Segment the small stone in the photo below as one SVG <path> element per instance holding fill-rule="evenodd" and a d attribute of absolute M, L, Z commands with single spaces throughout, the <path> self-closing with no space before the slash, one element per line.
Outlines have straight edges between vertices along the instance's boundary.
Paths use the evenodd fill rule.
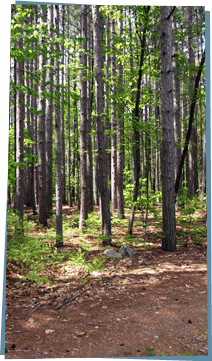
<path fill-rule="evenodd" d="M 124 254 L 122 255 L 132 257 L 134 256 L 134 252 L 131 250 L 129 246 L 124 245 L 123 247 L 122 245 L 119 251 L 119 253 Z"/>
<path fill-rule="evenodd" d="M 108 249 L 104 251 L 104 254 L 109 257 L 120 258 L 122 258 L 122 255 L 114 250 L 112 249 Z"/>

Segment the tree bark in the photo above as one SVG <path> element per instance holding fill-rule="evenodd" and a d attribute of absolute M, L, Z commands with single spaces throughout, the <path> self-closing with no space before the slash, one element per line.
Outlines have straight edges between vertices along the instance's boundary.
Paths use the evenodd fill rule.
<path fill-rule="evenodd" d="M 100 5 L 95 5 L 97 6 L 92 6 L 93 24 L 94 44 L 94 54 L 95 76 L 95 93 L 96 101 L 97 123 L 98 149 L 99 170 L 100 186 L 101 201 L 102 217 L 102 227 L 104 238 L 103 245 L 111 245 L 111 220 L 110 216 L 109 195 L 109 191 L 107 183 L 107 170 L 105 162 L 106 161 L 106 157 L 104 145 L 104 135 L 102 118 L 103 108 L 103 93 L 102 74 L 101 63 L 102 65 L 101 54 L 100 30 L 99 9 Z"/>
<path fill-rule="evenodd" d="M 197 157 L 197 131 L 195 123 L 193 123 L 192 132 L 191 132 L 190 155 L 190 166 L 189 164 L 190 172 L 190 181 L 188 185 L 189 187 L 189 196 L 191 197 L 195 195 L 196 192 L 197 194 L 198 188 L 198 180 Z M 193 26 L 193 22 L 192 7 L 188 5 L 187 10 L 188 33 L 188 39 L 189 61 L 189 79 L 190 77 L 189 86 L 189 93 L 190 101 L 192 101 L 192 94 L 194 86 L 195 80 L 195 73 L 194 71 L 195 63 L 193 45 L 193 37 L 192 32 Z"/>
<path fill-rule="evenodd" d="M 46 88 L 48 95 L 46 107 L 47 108 L 46 115 L 46 186 L 47 208 L 47 217 L 50 217 L 52 214 L 52 137 L 53 115 L 53 75 L 52 75 L 54 63 L 50 55 L 53 49 L 52 45 L 50 45 L 49 53 L 49 57 L 47 63 L 51 67 L 47 68 L 47 74 L 46 78 L 47 84 Z M 50 28 L 53 24 L 53 6 L 48 6 L 48 13 L 47 17 L 48 21 L 51 25 L 50 24 L 48 31 L 48 35 L 50 39 L 53 37 L 53 32 Z"/>
<path fill-rule="evenodd" d="M 24 171 L 23 167 L 24 157 L 24 149 L 23 145 L 24 135 L 24 95 L 19 88 L 24 85 L 23 77 L 24 65 L 23 61 L 16 61 L 16 83 L 19 87 L 16 93 L 16 152 L 16 162 L 21 163 L 16 168 L 16 186 L 15 203 L 15 207 L 16 213 L 18 217 L 18 227 L 20 227 L 20 231 L 23 231 L 23 217 L 24 195 Z M 19 51 L 23 51 L 23 39 L 20 37 L 17 44 Z"/>
<path fill-rule="evenodd" d="M 82 4 L 82 12 L 80 16 L 80 20 L 81 36 L 84 40 L 82 42 L 82 48 L 85 52 L 80 52 L 80 63 L 81 67 L 80 72 L 80 167 L 81 189 L 81 199 L 80 214 L 79 229 L 82 229 L 85 225 L 85 221 L 88 217 L 88 212 L 87 189 L 87 173 L 86 154 L 87 146 L 86 142 L 87 120 L 87 81 L 84 79 L 87 75 L 87 54 L 86 56 L 87 46 L 86 40 L 87 38 L 87 6 Z"/>
<path fill-rule="evenodd" d="M 173 112 L 173 96 L 172 73 L 172 36 L 171 17 L 169 17 L 171 10 L 171 6 L 162 6 L 161 9 L 161 83 L 162 111 L 162 185 L 163 207 L 163 228 L 162 249 L 165 251 L 176 251 L 176 229 L 175 206 L 175 195 L 174 182 L 175 178 L 174 165 L 174 135 Z"/>
<path fill-rule="evenodd" d="M 56 177 L 56 245 L 58 249 L 63 246 L 62 222 L 62 190 L 61 167 L 61 138 L 60 134 L 61 128 L 60 105 L 60 98 L 59 71 L 59 57 L 55 61 L 55 75 L 56 93 L 57 95 L 55 101 L 55 155 Z M 55 4 L 55 23 L 56 31 L 59 32 L 59 6 Z M 56 45 L 56 49 L 59 54 L 59 44 L 57 40 Z"/>
<path fill-rule="evenodd" d="M 64 125 L 64 87 L 65 83 L 64 70 L 64 59 L 65 61 L 64 52 L 64 41 L 63 39 L 62 41 L 61 50 L 63 55 L 61 61 L 63 66 L 60 71 L 61 75 L 62 94 L 61 103 L 61 130 L 62 160 L 62 204 L 67 204 L 66 195 L 66 176 L 65 178 L 66 173 L 65 154 L 65 144 Z M 61 13 L 62 23 L 62 34 L 64 40 L 64 33 L 65 28 L 64 24 L 65 10 L 65 5 L 61 5 L 62 9 Z"/>
<path fill-rule="evenodd" d="M 135 107 L 133 113 L 132 125 L 133 129 L 133 139 L 134 143 L 133 154 L 135 169 L 135 182 L 133 194 L 133 204 L 131 208 L 131 212 L 129 221 L 128 226 L 128 234 L 132 234 L 132 230 L 135 212 L 136 210 L 136 203 L 138 195 L 139 184 L 140 170 L 140 141 L 138 125 L 139 108 L 140 98 L 141 85 L 142 73 L 142 68 L 144 61 L 144 57 L 146 38 L 146 34 L 148 22 L 148 13 L 150 9 L 150 5 L 144 8 L 145 17 L 142 42 L 141 43 L 141 49 L 139 70 L 136 93 L 136 100 Z"/>
<path fill-rule="evenodd" d="M 46 156 L 45 147 L 46 149 L 45 142 L 45 128 L 46 130 L 45 121 L 45 98 L 43 94 L 45 87 L 45 69 L 44 67 L 45 63 L 45 59 L 43 53 L 39 57 L 39 69 L 41 77 L 38 89 L 39 95 L 38 107 L 40 112 L 39 117 L 39 129 L 38 133 L 39 137 L 38 154 L 39 164 L 38 168 L 39 190 L 39 211 L 38 222 L 46 227 L 47 224 L 47 215 L 46 192 Z M 41 11 L 44 18 L 44 22 L 46 22 L 46 10 L 45 6 L 41 6 Z M 41 44 L 44 45 L 46 39 L 42 36 L 41 40 Z"/>
<path fill-rule="evenodd" d="M 124 208 L 123 187 L 123 182 L 124 160 L 124 149 L 123 145 L 124 139 L 124 123 L 123 119 L 124 109 L 123 102 L 121 101 L 118 105 L 117 118 L 117 131 L 118 129 L 117 136 L 117 201 L 118 219 L 125 219 L 124 212 Z M 123 85 L 123 66 L 121 60 L 119 60 L 117 67 L 118 83 L 117 90 L 122 100 Z M 118 35 L 120 38 L 119 42 L 122 42 L 121 38 L 123 34 L 123 28 L 122 11 L 120 11 L 120 18 L 118 22 Z"/>
<path fill-rule="evenodd" d="M 116 103 L 114 99 L 112 99 L 111 102 L 111 207 L 112 213 L 116 208 L 117 210 L 117 163 L 116 142 L 116 133 L 117 129 L 116 118 L 116 114 L 115 109 Z M 111 19 L 111 35 L 112 39 L 111 44 L 112 51 L 111 58 L 111 72 L 112 88 L 111 93 L 112 91 L 112 96 L 115 96 L 116 92 L 115 78 L 116 74 L 116 64 L 115 47 L 114 49 L 115 41 L 115 19 Z"/>
<path fill-rule="evenodd" d="M 67 74 L 68 92 L 68 96 L 67 103 L 68 101 L 67 108 L 68 106 L 67 113 L 67 146 L 66 150 L 67 160 L 67 178 L 68 196 L 68 204 L 70 208 L 72 205 L 71 182 L 70 184 L 71 165 L 71 161 L 70 140 L 70 91 L 70 72 L 68 68 Z M 67 36 L 69 40 L 69 26 L 70 28 L 69 21 L 69 5 L 66 6 L 67 12 Z M 74 151 L 74 146 L 72 149 L 72 157 L 74 157 L 75 156 Z M 68 51 L 68 59 L 67 61 L 69 65 L 69 59 L 70 57 L 69 52 L 69 48 Z M 73 166 L 75 167 L 75 163 Z"/>
<path fill-rule="evenodd" d="M 90 81 L 91 74 L 90 69 L 91 71 L 90 60 L 90 6 L 87 6 L 87 66 L 89 77 L 87 81 L 87 176 L 88 198 L 88 206 L 90 211 L 93 211 L 93 174 L 92 155 L 92 149 L 91 128 L 91 79 Z"/>

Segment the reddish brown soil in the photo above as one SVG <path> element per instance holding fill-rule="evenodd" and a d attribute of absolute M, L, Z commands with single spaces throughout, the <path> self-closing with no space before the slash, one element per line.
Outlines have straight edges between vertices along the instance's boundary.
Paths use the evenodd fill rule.
<path fill-rule="evenodd" d="M 138 249 L 136 245 L 130 244 L 130 248 L 134 250 L 135 258 L 124 257 L 120 260 L 114 260 L 107 258 L 104 264 L 106 269 L 103 273 L 97 272 L 89 275 L 87 282 L 83 282 L 84 273 L 83 269 L 65 265 L 67 271 L 66 275 L 53 275 L 59 282 L 54 285 L 49 283 L 39 284 L 21 281 L 18 269 L 8 272 L 6 308 L 6 352 L 5 357 L 9 359 L 42 358 L 129 357 L 196 355 L 208 355 L 207 310 L 207 259 L 206 248 L 200 247 L 189 241 L 187 247 L 177 247 L 177 251 L 173 253 L 162 252 L 159 242 L 157 247 Z M 103 253 L 103 249 L 97 249 L 88 253 L 88 258 Z M 73 237 L 64 245 L 70 247 L 74 241 Z"/>

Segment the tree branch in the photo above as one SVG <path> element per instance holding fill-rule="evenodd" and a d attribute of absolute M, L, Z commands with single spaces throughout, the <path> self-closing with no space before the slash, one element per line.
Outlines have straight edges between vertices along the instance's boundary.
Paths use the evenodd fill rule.
<path fill-rule="evenodd" d="M 179 166 L 176 180 L 175 185 L 175 200 L 179 189 L 180 179 L 182 174 L 182 170 L 184 163 L 184 161 L 188 151 L 188 147 L 190 139 L 192 128 L 192 122 L 193 124 L 195 106 L 197 98 L 197 90 L 199 86 L 199 83 L 205 60 L 205 49 L 204 51 L 198 71 L 196 78 L 195 85 L 192 97 L 192 101 L 190 109 L 189 125 L 186 137 L 185 145 L 181 158 Z"/>
<path fill-rule="evenodd" d="M 167 20 L 169 20 L 173 13 L 176 8 L 176 7 L 175 5 L 166 19 Z"/>

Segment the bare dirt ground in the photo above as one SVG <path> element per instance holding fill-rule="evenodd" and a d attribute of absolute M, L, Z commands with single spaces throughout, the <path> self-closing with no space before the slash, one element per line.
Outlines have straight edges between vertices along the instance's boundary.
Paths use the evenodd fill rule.
<path fill-rule="evenodd" d="M 135 254 L 134 258 L 124 257 L 120 260 L 114 260 L 107 258 L 104 263 L 105 271 L 91 273 L 85 281 L 83 268 L 64 265 L 67 271 L 66 275 L 58 274 L 52 276 L 57 284 L 46 283 L 42 284 L 21 281 L 18 268 L 9 269 L 7 276 L 5 352 L 5 359 L 56 358 L 132 357 L 207 355 L 208 351 L 207 314 L 207 250 L 189 241 L 187 247 L 177 246 L 177 251 L 173 253 L 162 252 L 159 240 L 158 246 L 139 249 L 136 244 L 130 243 L 130 248 L 134 250 Z M 103 250 L 97 248 L 88 253 L 88 258 L 102 254 Z M 74 237 L 70 237 L 70 241 L 65 243 L 65 247 L 74 246 Z M 117 252 L 120 246 L 113 246 Z M 141 230 L 136 228 L 137 236 Z"/>

